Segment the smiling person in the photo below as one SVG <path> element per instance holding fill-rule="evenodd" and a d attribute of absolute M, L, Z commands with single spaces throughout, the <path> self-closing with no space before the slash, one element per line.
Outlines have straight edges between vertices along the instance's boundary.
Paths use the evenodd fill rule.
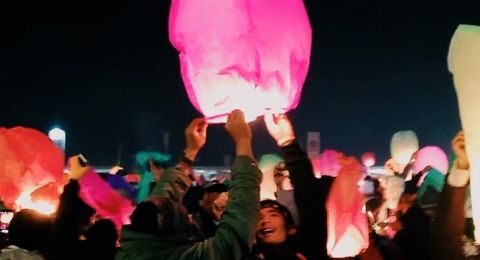
<path fill-rule="evenodd" d="M 297 231 L 290 211 L 283 205 L 276 201 L 268 199 L 261 201 L 260 219 L 256 231 L 256 235 L 257 243 L 253 249 L 252 259 L 273 259 L 277 260 L 288 259 L 296 260 L 306 259 L 299 251 L 297 240 L 295 235 Z"/>

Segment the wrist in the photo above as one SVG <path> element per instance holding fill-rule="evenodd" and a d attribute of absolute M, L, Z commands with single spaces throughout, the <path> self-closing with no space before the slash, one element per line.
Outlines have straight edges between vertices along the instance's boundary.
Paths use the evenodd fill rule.
<path fill-rule="evenodd" d="M 253 152 L 250 141 L 242 141 L 236 143 L 236 155 L 239 156 L 245 155 L 250 157 L 253 158 Z"/>
<path fill-rule="evenodd" d="M 461 158 L 457 158 L 457 165 L 456 165 L 458 169 L 467 170 L 469 169 L 469 163 L 467 159 Z"/>
<path fill-rule="evenodd" d="M 192 148 L 187 147 L 184 151 L 183 150 L 182 156 L 191 161 L 194 161 L 199 151 L 198 149 Z"/>
<path fill-rule="evenodd" d="M 193 151 L 190 151 L 186 149 L 182 153 L 178 158 L 178 162 L 182 163 L 189 167 L 192 167 L 197 153 Z"/>
<path fill-rule="evenodd" d="M 280 147 L 284 147 L 289 145 L 295 141 L 295 136 L 287 136 L 289 137 L 284 137 L 277 140 L 277 145 Z"/>

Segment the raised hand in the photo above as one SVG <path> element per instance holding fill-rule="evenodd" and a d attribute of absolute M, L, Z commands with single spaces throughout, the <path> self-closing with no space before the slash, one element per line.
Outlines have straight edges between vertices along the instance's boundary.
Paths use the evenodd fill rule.
<path fill-rule="evenodd" d="M 68 165 L 70 169 L 70 175 L 69 173 L 70 179 L 77 180 L 81 180 L 82 178 L 87 172 L 89 168 L 89 166 L 85 166 L 85 167 L 80 164 L 79 156 L 77 155 L 69 158 L 68 163 Z"/>
<path fill-rule="evenodd" d="M 452 149 L 457 157 L 457 167 L 460 169 L 468 169 L 469 167 L 469 162 L 466 150 L 465 141 L 465 136 L 463 131 L 460 131 L 453 139 L 451 143 L 452 147 Z"/>
<path fill-rule="evenodd" d="M 237 155 L 245 155 L 249 156 L 253 158 L 253 154 L 251 146 L 252 134 L 250 126 L 246 123 L 243 112 L 239 110 L 235 110 L 229 114 L 225 127 L 233 139 L 236 145 L 236 151 Z"/>
<path fill-rule="evenodd" d="M 291 122 L 285 114 L 275 115 L 269 110 L 268 110 L 264 117 L 265 124 L 270 134 L 274 139 L 277 143 L 278 146 L 283 147 L 288 145 L 295 140 L 295 136 Z"/>
<path fill-rule="evenodd" d="M 191 121 L 191 122 L 185 130 L 186 146 L 185 152 L 185 156 L 189 159 L 193 161 L 199 151 L 204 145 L 206 141 L 207 135 L 207 130 L 208 124 L 204 118 L 197 118 Z"/>

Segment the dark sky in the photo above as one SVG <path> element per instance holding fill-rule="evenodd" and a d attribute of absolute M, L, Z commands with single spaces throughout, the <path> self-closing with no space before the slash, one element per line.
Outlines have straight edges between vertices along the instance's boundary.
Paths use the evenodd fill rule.
<path fill-rule="evenodd" d="M 22 1 L 0 7 L 0 126 L 10 127 L 20 125 L 35 128 L 45 132 L 57 125 L 67 130 L 67 154 L 82 152 L 95 164 L 112 164 L 116 161 L 118 146 L 122 147 L 122 161 L 128 164 L 136 151 L 143 149 L 163 150 L 163 132 L 170 132 L 170 152 L 176 154 L 184 147 L 183 129 L 197 113 L 189 102 L 180 77 L 177 53 L 168 40 L 167 28 L 169 1 L 122 1 L 69 1 L 55 2 L 37 1 L 33 3 Z M 367 150 L 373 150 L 383 161 L 388 156 L 390 139 L 393 133 L 402 129 L 413 129 L 419 137 L 421 145 L 437 144 L 448 150 L 450 139 L 460 127 L 455 94 L 451 78 L 447 70 L 446 59 L 450 37 L 459 23 L 480 24 L 480 8 L 477 0 L 306 0 L 313 30 L 313 46 L 310 69 L 299 107 L 290 114 L 301 141 L 307 131 L 321 131 L 323 148 L 334 148 L 356 156 Z M 223 155 L 233 153 L 233 146 L 220 124 L 209 127 L 209 140 L 201 155 L 199 165 L 221 164 Z M 253 122 L 256 156 L 276 150 L 261 122 Z"/>

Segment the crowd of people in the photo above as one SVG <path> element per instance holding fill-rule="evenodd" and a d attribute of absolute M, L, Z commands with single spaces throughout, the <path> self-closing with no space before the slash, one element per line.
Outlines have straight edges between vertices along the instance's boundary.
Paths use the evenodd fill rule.
<path fill-rule="evenodd" d="M 341 213 L 337 217 L 345 222 L 346 216 L 353 216 L 357 223 L 368 222 L 367 233 L 359 226 L 347 221 L 345 232 L 354 242 L 346 245 L 354 249 L 358 236 L 366 235 L 369 241 L 354 255 L 341 256 L 347 259 L 469 259 L 465 247 L 468 232 L 464 206 L 469 180 L 469 163 L 465 148 L 464 134 L 460 132 L 453 138 L 452 148 L 456 157 L 438 199 L 435 214 L 427 214 L 417 201 L 415 181 L 428 172 L 414 173 L 412 179 L 405 182 L 405 187 L 395 208 L 389 208 L 386 214 L 380 214 L 387 199 L 380 182 L 369 177 L 375 188 L 374 195 L 361 201 L 364 209 L 360 215 L 361 207 L 351 210 L 352 205 L 357 207 L 352 198 L 355 193 L 349 190 L 347 174 L 363 175 L 363 169 L 354 157 L 339 154 L 338 161 L 342 167 L 338 177 L 326 176 L 316 177 L 310 159 L 297 140 L 292 123 L 286 115 L 265 114 L 264 120 L 269 133 L 279 147 L 283 160 L 275 168 L 276 199 L 260 199 L 260 184 L 263 178 L 252 149 L 252 130 L 245 120 L 243 112 L 236 110 L 229 114 L 225 128 L 235 143 L 236 156 L 228 181 L 212 181 L 202 185 L 192 169 L 195 159 L 206 142 L 208 123 L 202 118 L 194 119 L 185 130 L 186 146 L 175 165 L 164 169 L 149 159 L 148 167 L 154 178 L 145 198 L 138 202 L 132 201 L 135 206 L 128 221 L 119 229 L 112 220 L 102 217 L 80 197 L 80 183 L 89 170 L 89 166 L 80 164 L 78 156 L 71 157 L 68 162 L 70 180 L 64 187 L 57 211 L 49 217 L 27 208 L 16 213 L 8 226 L 8 244 L 1 250 L 0 259 L 187 259 L 242 259 L 246 260 L 265 259 L 332 259 L 336 257 L 327 242 L 332 238 L 328 205 L 335 202 L 330 196 L 333 189 L 341 190 L 344 197 L 342 206 L 334 210 Z M 292 189 L 283 189 L 286 179 L 291 183 Z M 400 173 L 393 177 L 402 178 L 406 177 Z"/>

